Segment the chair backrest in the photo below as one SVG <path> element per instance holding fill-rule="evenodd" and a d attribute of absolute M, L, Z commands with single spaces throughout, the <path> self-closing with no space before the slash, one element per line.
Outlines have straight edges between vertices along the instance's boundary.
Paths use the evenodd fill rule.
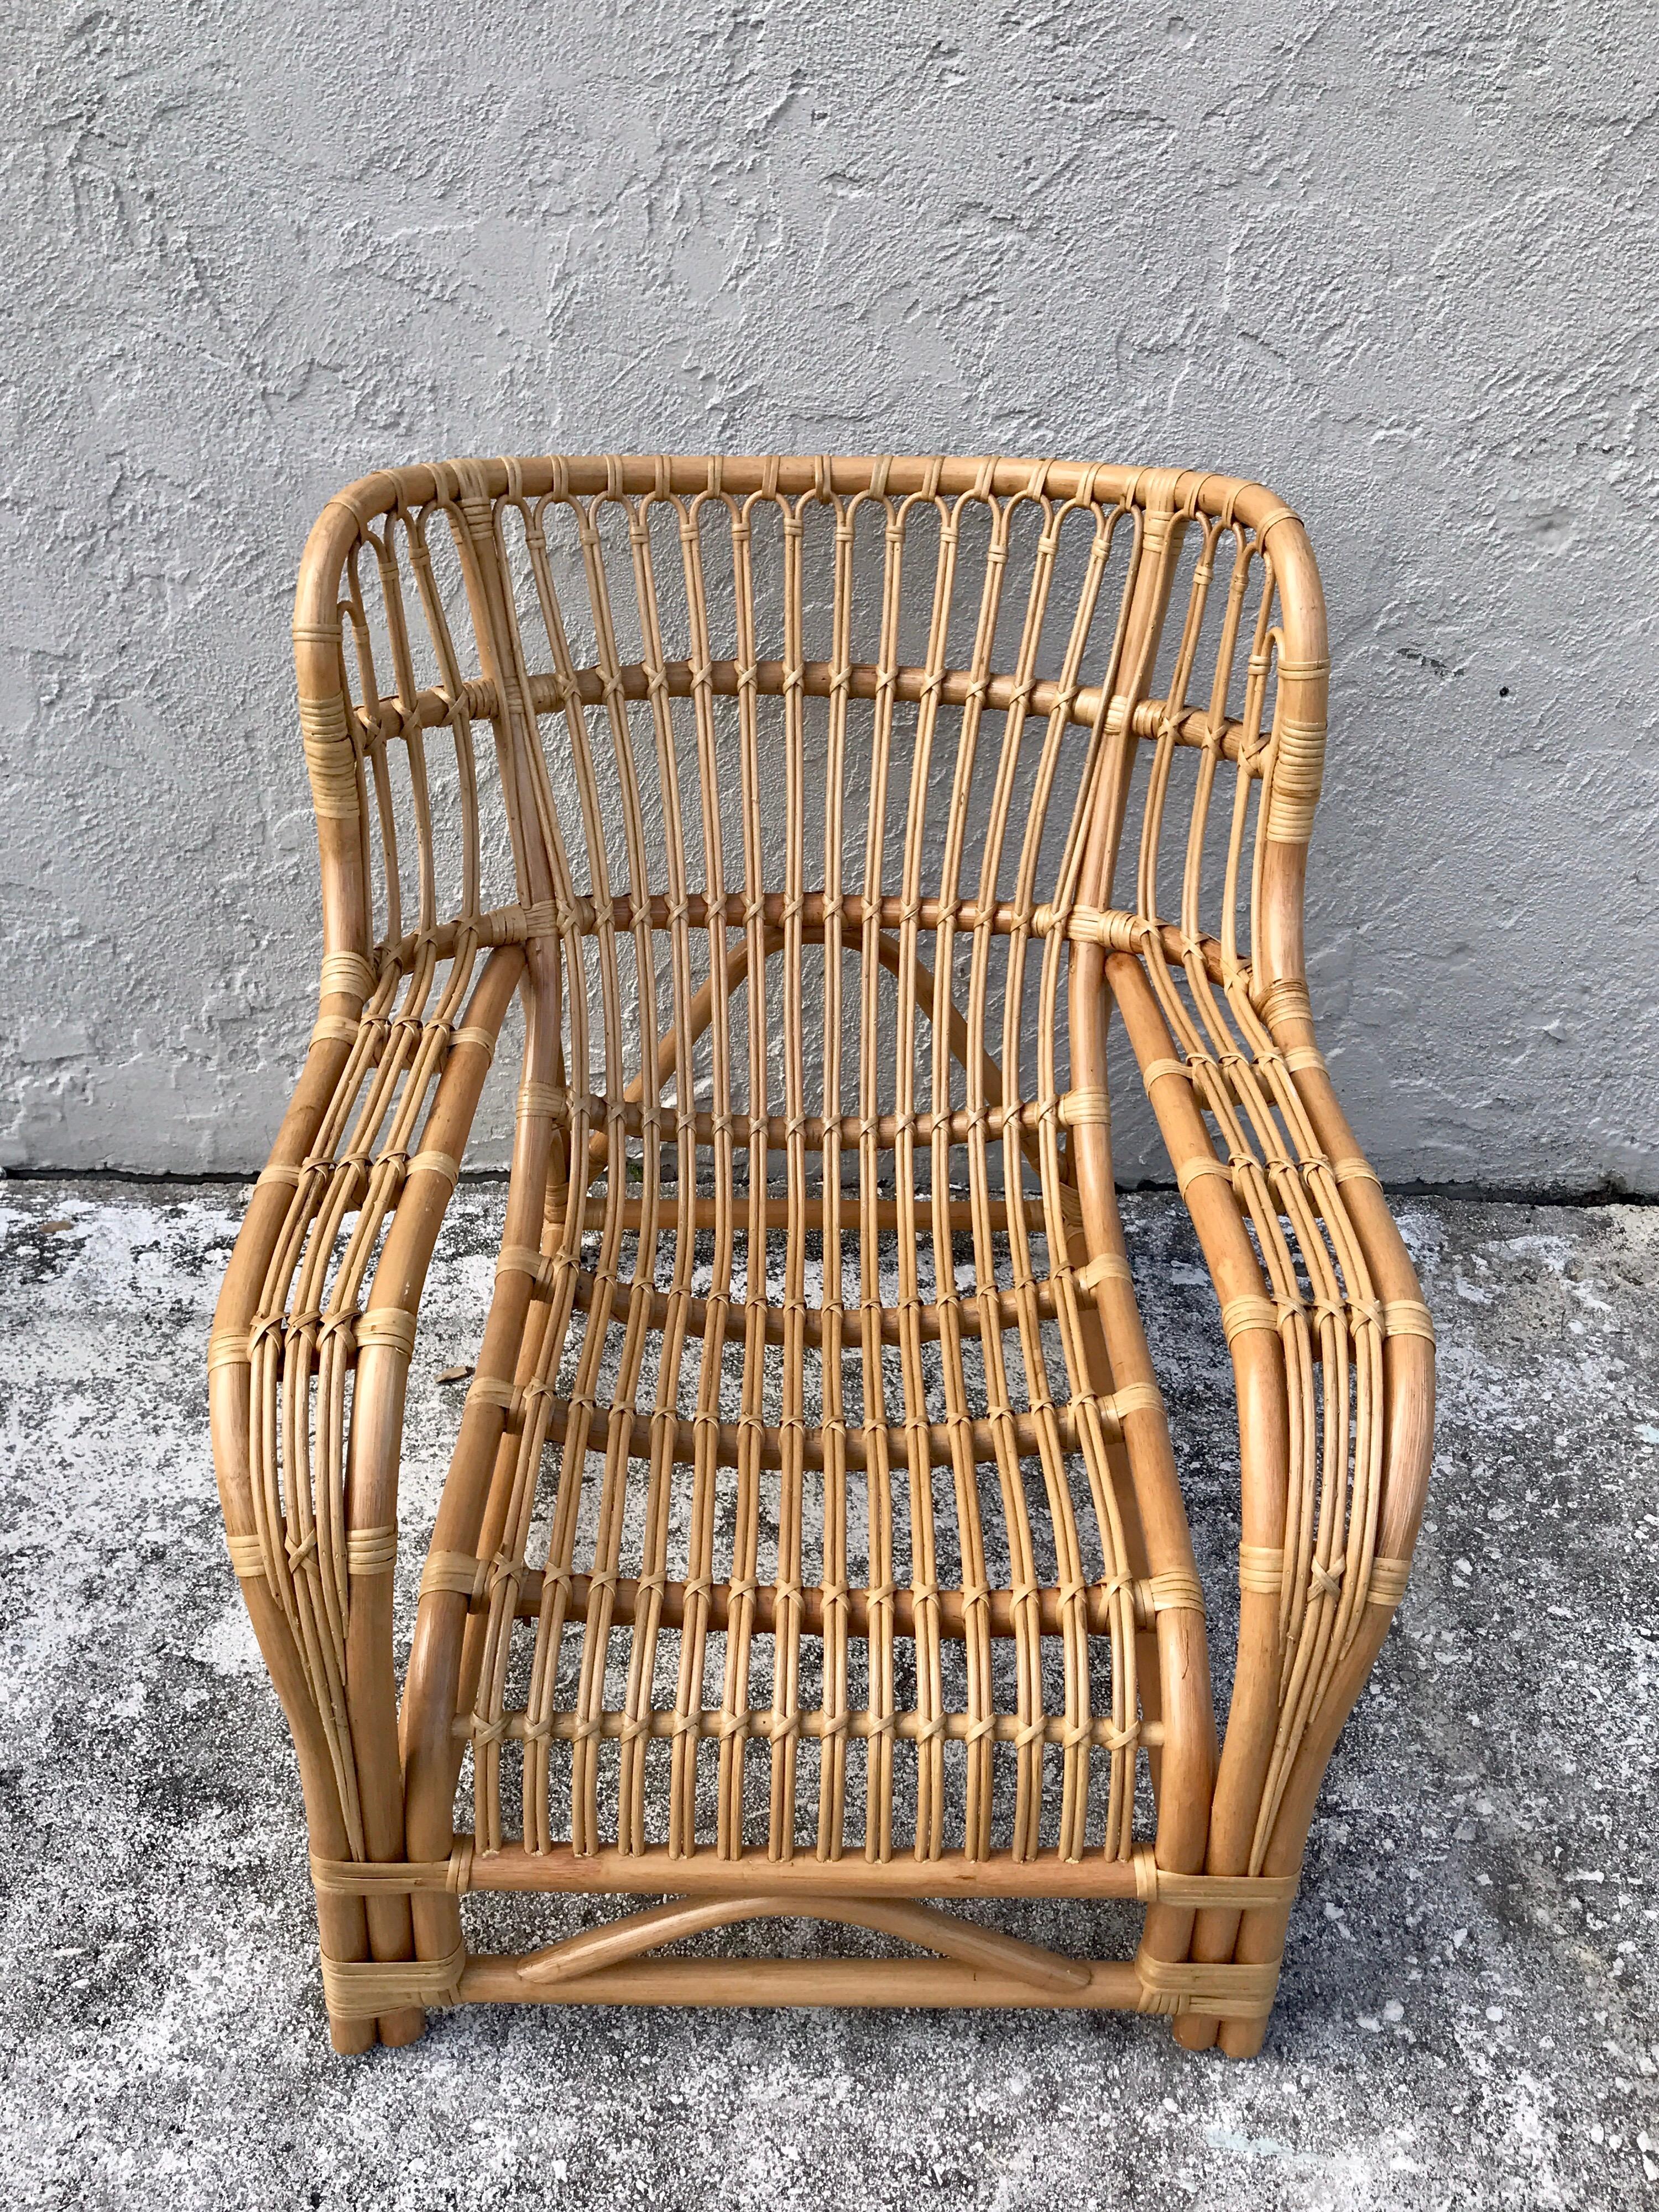
<path fill-rule="evenodd" d="M 949 1086 L 966 1109 L 1052 1090 L 1037 1061 L 1055 1029 L 1052 954 L 1079 908 L 1151 919 L 1265 998 L 1302 990 L 1302 873 L 1322 761 L 1326 679 L 1322 599 L 1300 523 L 1261 486 L 1198 473 L 989 459 L 605 457 L 453 462 L 370 476 L 329 503 L 308 544 L 295 619 L 301 719 L 322 838 L 326 951 L 337 955 L 524 933 L 526 908 L 558 932 L 568 965 L 565 1054 L 602 1094 L 650 1092 L 654 1037 L 660 1082 L 713 1067 L 716 1111 L 904 1115 Z M 957 1011 L 932 1024 L 935 966 Z"/>

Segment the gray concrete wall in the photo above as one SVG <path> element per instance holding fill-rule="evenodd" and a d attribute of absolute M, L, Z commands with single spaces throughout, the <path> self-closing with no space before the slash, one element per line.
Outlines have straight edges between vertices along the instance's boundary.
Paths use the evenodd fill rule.
<path fill-rule="evenodd" d="M 1387 1176 L 1534 1190 L 1658 1189 L 1653 706 L 1659 662 L 1644 507 L 1653 494 L 1656 19 L 1636 3 L 1388 0 L 1364 8 L 939 4 L 458 5 L 32 7 L 10 0 L 3 109 L 4 499 L 0 504 L 1 1163 L 64 1168 L 246 1169 L 264 1157 L 310 1018 L 317 931 L 313 853 L 287 662 L 288 596 L 307 521 L 338 483 L 381 462 L 457 452 L 600 448 L 1017 451 L 1210 465 L 1266 478 L 1307 518 L 1334 617 L 1334 741 L 1310 891 L 1316 1007 L 1357 1127 Z"/>

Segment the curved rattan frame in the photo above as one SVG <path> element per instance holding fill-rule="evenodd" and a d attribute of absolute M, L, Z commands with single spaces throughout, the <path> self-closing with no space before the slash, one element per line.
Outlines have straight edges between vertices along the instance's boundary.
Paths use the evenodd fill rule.
<path fill-rule="evenodd" d="M 306 548 L 294 624 L 301 722 L 320 838 L 325 955 L 308 1059 L 227 1271 L 209 1356 L 214 1446 L 233 1561 L 300 1754 L 334 2043 L 410 2040 L 430 2004 L 466 2000 L 1115 2006 L 1171 2014 L 1183 2044 L 1259 2047 L 1321 1774 L 1403 1589 L 1427 1478 L 1432 1334 L 1404 1247 L 1336 1100 L 1309 1021 L 1301 904 L 1324 744 L 1328 659 L 1322 590 L 1301 522 L 1262 486 L 1212 475 L 993 459 L 605 457 L 458 462 L 374 474 L 328 503 Z M 1217 1743 L 1202 1591 L 1115 1202 L 1105 1060 L 1111 1011 L 1120 1014 L 1219 1298 L 1241 1426 L 1240 1638 L 1224 1734 Z M 392 1606 L 404 1396 L 422 1288 L 505 1018 L 519 1000 L 526 1033 L 502 1251 L 399 1691 Z M 1147 1908 L 1133 1961 L 1064 1959 L 919 1900 L 1036 1895 L 1134 1899 Z M 458 1899 L 482 1888 L 677 1897 L 521 1959 L 469 1955 Z M 858 1926 L 937 1954 L 927 1960 L 651 1957 L 686 1935 L 783 1912 Z M 428 747 L 453 742 L 459 885 L 445 902 Z M 484 902 L 489 791 L 504 811 L 514 896 Z M 809 651 L 809 556 L 822 544 L 827 653 Z M 854 1489 L 865 1501 L 864 1583 L 853 1582 L 844 1522 Z M 504 1753 L 522 1768 L 523 1832 L 503 1825 Z M 783 1243 L 781 1297 L 744 1267 L 771 1240 Z M 1004 1583 L 988 1567 L 980 1482 L 1000 1520 Z M 761 1579 L 762 1493 L 775 1480 L 775 1566 Z M 854 805 L 868 803 L 862 872 L 841 866 Z M 471 1753 L 475 1831 L 456 1837 L 455 1789 Z M 735 1500 L 727 1567 L 714 1565 L 720 1482 Z M 680 1656 L 672 1709 L 652 1692 L 671 1638 Z M 1156 1789 L 1156 1837 L 1136 1832 L 1135 1779 Z M 688 1414 L 672 1378 L 696 1350 L 703 1379 Z M 626 1696 L 605 1688 L 615 1636 L 630 1653 Z M 719 1705 L 703 1703 L 711 1638 L 724 1646 Z M 626 1514 L 643 1513 L 637 1572 L 623 1572 Z M 673 1500 L 688 1516 L 684 1571 L 669 1559 Z M 1182 881 L 1166 912 L 1158 870 L 1173 837 Z M 530 1649 L 527 1704 L 510 1709 L 514 1651 Z M 818 1112 L 807 1095 L 806 1036 L 822 1036 Z M 710 1285 L 693 1285 L 695 1231 L 713 1242 Z M 743 1364 L 740 1403 L 725 1405 L 721 1350 Z M 745 1780 L 765 1768 L 770 1813 L 745 1810 Z M 580 611 L 594 645 L 579 666 L 566 615 Z M 1045 811 L 1071 775 L 1064 846 Z M 546 1497 L 546 1559 L 527 1553 Z M 472 741 L 492 728 L 495 786 Z M 732 577 L 718 608 L 710 543 Z M 770 1701 L 749 1690 L 764 1646 Z"/>

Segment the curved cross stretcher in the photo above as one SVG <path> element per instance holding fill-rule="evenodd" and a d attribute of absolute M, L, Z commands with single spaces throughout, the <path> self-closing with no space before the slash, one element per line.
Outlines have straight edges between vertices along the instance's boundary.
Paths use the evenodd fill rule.
<path fill-rule="evenodd" d="M 1320 1776 L 1403 1589 L 1427 1477 L 1432 1330 L 1401 1241 L 1336 1100 L 1309 1021 L 1301 894 L 1325 740 L 1323 600 L 1302 525 L 1261 486 L 1213 475 L 988 459 L 610 457 L 459 461 L 372 475 L 328 503 L 306 550 L 295 623 L 301 724 L 320 837 L 325 951 L 307 1062 L 228 1268 L 209 1352 L 214 1443 L 232 1559 L 295 1740 L 307 1800 L 328 2011 L 338 2049 L 412 2039 L 428 2006 L 465 2000 L 1113 2006 L 1170 2014 L 1183 2044 L 1259 2048 Z M 1241 1431 L 1237 1660 L 1218 1740 L 1202 1590 L 1114 1193 L 1109 1093 L 1131 1072 L 1144 1087 L 1215 1285 Z M 423 1282 L 507 1024 L 522 1032 L 512 1159 L 495 1280 L 398 1684 L 392 1613 L 404 1398 Z M 470 1954 L 459 1899 L 483 1888 L 670 1898 L 531 1956 Z M 1068 1959 L 950 1911 L 952 1899 L 1120 1897 L 1146 1908 L 1132 1961 Z M 684 1937 L 780 1914 L 856 1927 L 933 1956 L 652 1956 Z"/>

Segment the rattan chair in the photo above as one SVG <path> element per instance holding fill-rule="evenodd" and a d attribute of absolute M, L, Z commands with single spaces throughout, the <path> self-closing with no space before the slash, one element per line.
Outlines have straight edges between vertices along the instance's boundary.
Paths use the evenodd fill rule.
<path fill-rule="evenodd" d="M 1213 475 L 1005 459 L 600 457 L 453 462 L 374 474 L 328 503 L 305 550 L 295 624 L 301 719 L 320 839 L 325 954 L 309 1056 L 229 1263 L 209 1350 L 213 1437 L 232 1560 L 298 1747 L 335 2046 L 411 2040 L 430 2006 L 473 2001 L 1124 2008 L 1170 2015 L 1183 2045 L 1260 2047 L 1321 1773 L 1402 1592 L 1423 1498 L 1431 1430 L 1432 1331 L 1401 1241 L 1336 1100 L 1309 1022 L 1301 902 L 1326 731 L 1327 643 L 1319 579 L 1299 520 L 1260 485 Z M 1107 1064 L 1143 1084 L 1218 1297 L 1241 1430 L 1236 1666 L 1218 1741 L 1202 1589 L 1114 1192 Z M 520 1066 L 499 1257 L 399 1681 L 393 1626 L 400 1443 L 422 1289 L 509 1020 Z M 526 1956 L 470 1952 L 459 1900 L 483 1889 L 666 1898 Z M 1146 1917 L 1132 1960 L 1071 1958 L 922 1899 L 1138 1900 Z M 869 1931 L 809 1959 L 663 1948 L 725 1924 L 783 1915 Z"/>

